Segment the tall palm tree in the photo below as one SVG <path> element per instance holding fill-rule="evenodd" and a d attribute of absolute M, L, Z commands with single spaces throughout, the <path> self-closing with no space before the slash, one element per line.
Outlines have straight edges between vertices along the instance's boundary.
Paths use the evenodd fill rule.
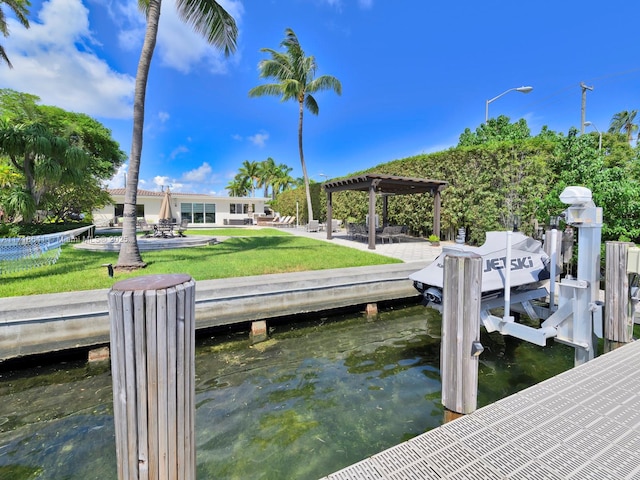
<path fill-rule="evenodd" d="M 139 268 L 146 265 L 141 258 L 136 235 L 136 205 L 143 137 L 145 98 L 149 70 L 155 47 L 161 8 L 161 0 L 139 0 L 138 4 L 147 19 L 145 35 L 137 69 L 134 98 L 132 145 L 124 201 L 123 240 L 116 267 Z M 177 0 L 176 5 L 182 19 L 193 27 L 196 32 L 202 34 L 210 44 L 222 49 L 226 56 L 236 50 L 237 26 L 232 16 L 215 0 Z"/>
<path fill-rule="evenodd" d="M 29 0 L 2 0 L 2 3 L 9 7 L 23 26 L 28 29 L 30 26 L 27 18 L 29 14 L 28 8 L 30 4 Z M 4 11 L 0 6 L 0 33 L 2 33 L 5 38 L 9 36 L 9 32 Z M 0 57 L 11 69 L 13 67 L 9 59 L 3 46 L 0 45 Z"/>
<path fill-rule="evenodd" d="M 615 114 L 612 119 L 610 125 L 608 132 L 611 133 L 625 132 L 627 136 L 627 141 L 631 143 L 633 132 L 638 130 L 638 125 L 633 123 L 638 111 L 636 110 L 632 110 L 630 111 L 623 111 Z"/>
<path fill-rule="evenodd" d="M 317 69 L 317 65 L 314 56 L 306 56 L 295 33 L 289 27 L 285 31 L 285 38 L 280 45 L 285 48 L 286 53 L 278 52 L 272 49 L 264 48 L 260 50 L 270 54 L 272 58 L 263 60 L 259 64 L 260 78 L 272 78 L 279 82 L 261 85 L 249 90 L 249 97 L 257 97 L 265 95 L 281 96 L 281 100 L 296 100 L 299 105 L 298 142 L 300 159 L 307 199 L 309 219 L 313 218 L 312 206 L 307 172 L 303 150 L 303 114 L 305 106 L 313 115 L 319 114 L 319 107 L 312 94 L 324 90 L 333 90 L 340 96 L 342 89 L 341 84 L 337 78 L 327 75 L 314 78 Z"/>

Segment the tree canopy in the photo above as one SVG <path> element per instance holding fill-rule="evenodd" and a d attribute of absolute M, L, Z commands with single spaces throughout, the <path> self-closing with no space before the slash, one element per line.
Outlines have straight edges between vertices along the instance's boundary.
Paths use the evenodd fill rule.
<path fill-rule="evenodd" d="M 0 194 L 0 204 L 7 218 L 29 222 L 35 219 L 62 220 L 86 214 L 108 202 L 109 198 L 102 190 L 101 183 L 113 176 L 127 156 L 111 136 L 111 132 L 101 124 L 85 114 L 69 112 L 57 107 L 38 105 L 39 97 L 3 88 L 0 92 L 0 168 L 4 178 L 11 178 Z"/>

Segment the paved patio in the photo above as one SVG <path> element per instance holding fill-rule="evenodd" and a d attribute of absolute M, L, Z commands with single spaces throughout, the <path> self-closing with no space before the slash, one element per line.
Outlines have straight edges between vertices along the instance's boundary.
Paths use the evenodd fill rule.
<path fill-rule="evenodd" d="M 434 260 L 442 251 L 442 247 L 434 247 L 427 241 L 422 239 L 418 239 L 407 241 L 388 243 L 376 243 L 376 250 L 369 250 L 368 243 L 350 239 L 344 229 L 333 233 L 333 240 L 327 240 L 326 235 L 326 231 L 316 232 L 307 232 L 304 226 L 302 226 L 285 230 L 296 235 L 317 239 L 344 246 L 399 259 L 405 262 L 429 262 Z"/>

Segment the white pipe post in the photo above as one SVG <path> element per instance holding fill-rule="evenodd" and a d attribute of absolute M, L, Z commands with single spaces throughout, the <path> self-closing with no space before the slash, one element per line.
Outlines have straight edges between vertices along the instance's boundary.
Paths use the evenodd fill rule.
<path fill-rule="evenodd" d="M 557 229 L 553 228 L 551 231 L 550 246 L 550 272 L 549 307 L 551 312 L 554 312 L 556 310 L 555 303 L 555 296 L 557 261 L 558 252 L 557 251 Z"/>
<path fill-rule="evenodd" d="M 504 308 L 503 321 L 508 322 L 512 320 L 512 317 L 510 315 L 510 287 L 512 247 L 512 231 L 507 231 L 507 243 L 506 247 L 504 279 L 505 283 L 504 288 Z"/>

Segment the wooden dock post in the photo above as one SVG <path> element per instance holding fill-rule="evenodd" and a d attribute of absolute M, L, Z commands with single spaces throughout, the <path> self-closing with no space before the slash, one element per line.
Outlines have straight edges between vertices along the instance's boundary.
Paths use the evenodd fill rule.
<path fill-rule="evenodd" d="M 630 298 L 629 279 L 627 268 L 629 249 L 634 244 L 626 242 L 614 242 L 610 241 L 605 243 L 605 274 L 604 345 L 605 353 L 632 341 L 633 337 L 633 318 L 632 303 Z"/>
<path fill-rule="evenodd" d="M 442 402 L 446 410 L 462 414 L 472 413 L 477 408 L 478 357 L 483 349 L 479 341 L 480 331 L 481 284 L 482 278 L 482 259 L 479 255 L 469 252 L 447 253 L 444 262 L 441 358 Z"/>
<path fill-rule="evenodd" d="M 195 283 L 188 274 L 168 274 L 137 277 L 117 282 L 109 293 L 109 312 L 111 328 L 111 351 L 118 480 L 195 480 Z"/>

